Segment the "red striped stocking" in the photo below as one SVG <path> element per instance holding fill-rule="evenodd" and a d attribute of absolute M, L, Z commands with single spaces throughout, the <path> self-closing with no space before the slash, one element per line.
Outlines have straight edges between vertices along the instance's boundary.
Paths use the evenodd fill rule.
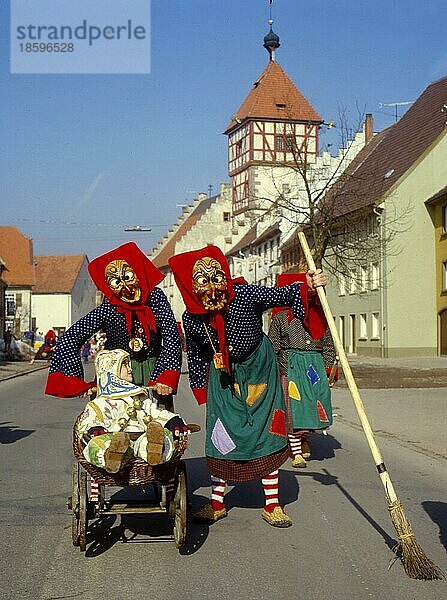
<path fill-rule="evenodd" d="M 279 505 L 278 494 L 278 490 L 279 472 L 280 471 L 276 470 L 271 473 L 262 479 L 262 483 L 264 491 L 265 497 L 265 507 L 264 507 L 267 512 L 271 512 Z"/>
<path fill-rule="evenodd" d="M 301 434 L 299 433 L 289 433 L 288 436 L 291 451 L 292 457 L 293 460 L 298 455 L 302 455 L 302 451 Z"/>
<path fill-rule="evenodd" d="M 224 508 L 224 497 L 226 486 L 226 482 L 219 478 L 212 475 L 211 478 L 212 489 L 211 500 L 211 505 L 214 510 L 220 510 Z"/>

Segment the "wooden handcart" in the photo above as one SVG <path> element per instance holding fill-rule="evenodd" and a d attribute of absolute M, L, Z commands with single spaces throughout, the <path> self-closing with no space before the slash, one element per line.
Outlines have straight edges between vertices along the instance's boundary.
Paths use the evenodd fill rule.
<path fill-rule="evenodd" d="M 187 494 L 187 477 L 185 464 L 181 459 L 184 449 L 177 449 L 170 461 L 156 466 L 150 466 L 140 458 L 135 457 L 128 461 L 117 474 L 113 474 L 93 465 L 86 460 L 83 454 L 84 445 L 76 433 L 77 419 L 73 429 L 73 451 L 76 461 L 73 465 L 72 478 L 72 496 L 68 498 L 67 506 L 72 511 L 72 537 L 73 545 L 79 547 L 82 553 L 86 550 L 89 521 L 105 515 L 154 514 L 165 514 L 173 523 L 173 537 L 177 548 L 181 550 L 184 545 L 186 537 L 188 501 Z M 140 501 L 116 501 L 106 498 L 106 486 L 141 486 L 152 482 L 155 492 L 155 503 L 145 504 Z M 90 499 L 88 485 L 90 478 L 94 479 L 98 487 L 96 499 Z M 166 499 L 166 484 L 175 478 L 174 495 L 172 500 Z"/>

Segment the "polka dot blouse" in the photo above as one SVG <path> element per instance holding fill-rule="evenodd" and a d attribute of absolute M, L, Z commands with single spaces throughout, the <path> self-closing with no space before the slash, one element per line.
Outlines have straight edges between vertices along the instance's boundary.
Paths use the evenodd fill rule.
<path fill-rule="evenodd" d="M 55 353 L 50 366 L 50 374 L 58 372 L 64 375 L 83 379 L 84 375 L 80 353 L 81 348 L 85 341 L 100 330 L 105 331 L 107 338 L 105 349 L 112 349 L 120 348 L 130 352 L 129 345 L 130 337 L 127 330 L 125 314 L 119 312 L 105 298 L 101 305 L 95 308 L 71 326 L 61 337 L 57 345 Z M 144 331 L 138 335 L 148 347 L 148 356 L 157 356 L 152 378 L 154 382 L 165 372 L 180 372 L 181 362 L 181 344 L 177 326 L 172 310 L 164 293 L 158 288 L 154 288 L 149 297 L 147 304 L 152 310 L 156 321 L 157 332 L 151 332 L 151 338 L 148 343 Z M 136 319 L 134 326 L 138 328 L 139 324 Z"/>
<path fill-rule="evenodd" d="M 264 311 L 270 308 L 278 306 L 287 306 L 291 308 L 295 316 L 301 320 L 305 318 L 305 310 L 301 300 L 299 283 L 277 288 L 236 284 L 234 288 L 235 296 L 229 305 L 229 310 L 224 314 L 226 337 L 231 362 L 241 362 L 251 354 L 259 345 L 264 334 L 262 326 L 262 316 Z M 209 326 L 209 316 L 196 315 L 186 312 L 182 315 L 187 346 L 189 377 L 191 388 L 202 388 L 206 387 L 207 370 L 213 355 L 214 351 L 205 329 L 202 319 L 204 319 L 215 349 L 219 348 L 217 332 L 213 327 Z"/>

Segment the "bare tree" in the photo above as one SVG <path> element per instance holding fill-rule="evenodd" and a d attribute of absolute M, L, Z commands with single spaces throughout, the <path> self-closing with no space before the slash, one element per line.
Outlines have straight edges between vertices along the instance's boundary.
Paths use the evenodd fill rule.
<path fill-rule="evenodd" d="M 386 177 L 377 178 L 377 170 L 380 166 L 380 146 L 388 130 L 372 136 L 372 117 L 368 114 L 362 128 L 363 116 L 359 116 L 355 136 L 347 125 L 346 113 L 340 109 L 338 130 L 342 149 L 337 158 L 325 153 L 317 158 L 312 154 L 310 129 L 316 125 L 310 122 L 307 126 L 309 132 L 297 140 L 292 125 L 285 135 L 288 159 L 280 176 L 273 175 L 273 167 L 265 167 L 265 173 L 269 172 L 273 188 L 273 197 L 256 197 L 251 203 L 256 206 L 257 219 L 261 220 L 280 218 L 287 231 L 282 252 L 283 270 L 302 266 L 302 257 L 295 233 L 298 228 L 306 230 L 316 265 L 337 276 L 341 274 L 362 277 L 357 267 L 368 263 L 381 261 L 386 247 L 387 255 L 401 251 L 395 242 L 397 234 L 407 228 L 410 214 L 410 206 L 398 214 L 392 202 L 392 196 L 387 199 L 386 208 L 376 202 L 389 187 Z M 332 127 L 330 122 L 319 127 Z"/>

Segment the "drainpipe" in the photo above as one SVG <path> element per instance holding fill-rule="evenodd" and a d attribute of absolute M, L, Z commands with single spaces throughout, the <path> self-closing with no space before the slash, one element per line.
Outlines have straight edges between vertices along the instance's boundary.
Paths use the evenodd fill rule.
<path fill-rule="evenodd" d="M 374 206 L 373 211 L 377 217 L 377 221 L 379 225 L 379 238 L 380 260 L 379 266 L 380 282 L 380 310 L 381 332 L 380 338 L 381 350 L 381 358 L 385 358 L 388 357 L 387 311 L 386 306 L 387 299 L 386 292 L 387 281 L 386 260 L 384 237 L 385 208 Z"/>

